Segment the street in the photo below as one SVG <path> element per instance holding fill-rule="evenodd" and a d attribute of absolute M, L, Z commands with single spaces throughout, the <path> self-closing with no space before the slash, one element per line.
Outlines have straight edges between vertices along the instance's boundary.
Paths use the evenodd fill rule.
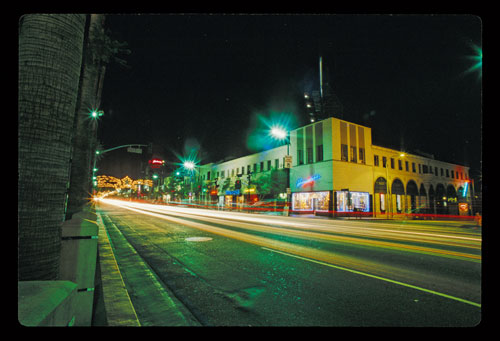
<path fill-rule="evenodd" d="M 100 221 L 104 226 L 136 315 L 141 326 L 356 326 L 476 326 L 481 320 L 481 230 L 474 229 L 471 222 L 404 221 L 331 219 L 315 217 L 291 217 L 190 208 L 178 206 L 158 205 L 102 198 L 96 206 Z"/>

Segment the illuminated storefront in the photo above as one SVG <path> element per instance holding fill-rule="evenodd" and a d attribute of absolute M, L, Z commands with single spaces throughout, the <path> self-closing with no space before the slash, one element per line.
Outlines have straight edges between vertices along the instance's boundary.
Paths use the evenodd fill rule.
<path fill-rule="evenodd" d="M 360 192 L 340 191 L 335 192 L 336 198 L 336 212 L 342 213 L 347 212 L 370 212 L 370 194 L 367 192 Z"/>
<path fill-rule="evenodd" d="M 319 212 L 328 213 L 330 210 L 330 191 L 322 191 L 318 192 L 300 192 L 292 194 L 292 211 L 302 213 L 310 213 Z"/>

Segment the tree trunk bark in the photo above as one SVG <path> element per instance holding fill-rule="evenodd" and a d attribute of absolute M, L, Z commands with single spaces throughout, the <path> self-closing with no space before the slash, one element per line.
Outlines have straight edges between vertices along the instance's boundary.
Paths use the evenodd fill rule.
<path fill-rule="evenodd" d="M 69 172 L 72 134 L 82 57 L 82 52 L 86 15 L 70 14 L 31 14 L 21 17 L 19 29 L 19 89 L 18 108 L 19 112 L 18 133 L 18 280 L 54 280 L 58 278 L 61 241 L 61 228 L 64 218 L 66 198 L 69 181 Z"/>
<path fill-rule="evenodd" d="M 82 67 L 81 81 L 75 119 L 75 131 L 73 147 L 68 207 L 66 215 L 66 219 L 70 219 L 73 214 L 81 210 L 84 205 L 88 203 L 91 197 L 92 169 L 93 155 L 95 152 L 97 124 L 97 120 L 90 117 L 90 111 L 99 107 L 101 98 L 100 85 L 100 79 L 104 76 L 101 69 L 103 68 L 102 63 L 92 60 L 90 56 L 89 50 L 94 48 L 93 33 L 94 30 L 103 30 L 104 15 L 92 14 L 90 18 L 89 28 L 86 41 L 84 45 L 84 61 Z"/>

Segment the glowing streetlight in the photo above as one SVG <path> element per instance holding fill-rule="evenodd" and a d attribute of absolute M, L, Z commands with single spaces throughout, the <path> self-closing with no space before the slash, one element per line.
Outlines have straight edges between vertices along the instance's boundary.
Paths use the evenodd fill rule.
<path fill-rule="evenodd" d="M 279 127 L 272 127 L 270 133 L 272 136 L 278 139 L 285 139 L 287 136 L 287 131 Z"/>
<path fill-rule="evenodd" d="M 102 110 L 92 109 L 91 109 L 89 114 L 92 119 L 98 119 L 96 118 L 100 117 L 104 115 L 104 113 Z"/>
<path fill-rule="evenodd" d="M 189 170 L 194 170 L 195 168 L 195 163 L 191 161 L 184 161 L 183 166 L 185 168 Z"/>

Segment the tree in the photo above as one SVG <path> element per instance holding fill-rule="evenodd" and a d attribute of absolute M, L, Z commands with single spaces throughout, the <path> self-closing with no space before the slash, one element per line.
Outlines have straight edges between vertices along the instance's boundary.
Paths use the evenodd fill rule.
<path fill-rule="evenodd" d="M 18 274 L 19 280 L 53 280 L 58 278 L 61 241 L 61 229 L 64 218 L 65 205 L 68 186 L 72 135 L 79 80 L 81 68 L 83 44 L 86 16 L 77 14 L 31 14 L 22 16 L 19 27 L 18 138 Z"/>
<path fill-rule="evenodd" d="M 90 111 L 99 109 L 105 72 L 107 64 L 114 61 L 121 65 L 126 66 L 126 62 L 116 55 L 131 53 L 124 47 L 128 44 L 111 39 L 109 31 L 105 32 L 104 27 L 105 16 L 100 14 L 87 15 L 89 23 L 84 45 L 82 69 L 81 73 L 77 105 L 74 124 L 75 133 L 73 143 L 72 163 L 70 181 L 70 186 L 66 219 L 70 219 L 73 214 L 81 209 L 88 202 L 92 185 L 92 170 L 97 144 L 97 119 L 90 117 Z"/>
<path fill-rule="evenodd" d="M 254 185 L 257 192 L 260 200 L 264 199 L 266 196 L 270 195 L 274 200 L 280 193 L 284 193 L 286 190 L 286 172 L 282 169 L 272 169 L 272 171 L 261 174 L 256 179 L 252 179 L 252 184 Z"/>

